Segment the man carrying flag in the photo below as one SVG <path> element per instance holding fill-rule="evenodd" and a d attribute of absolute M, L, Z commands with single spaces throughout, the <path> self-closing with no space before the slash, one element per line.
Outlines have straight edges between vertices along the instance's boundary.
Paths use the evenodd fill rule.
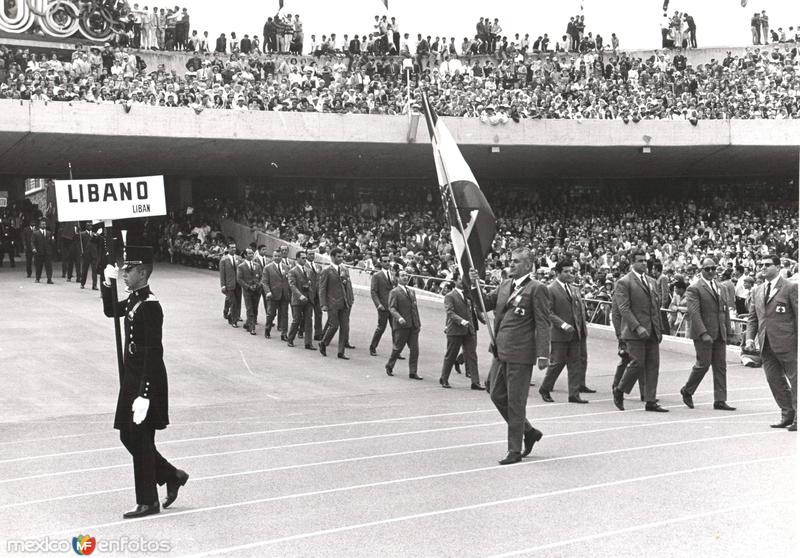
<path fill-rule="evenodd" d="M 481 292 L 479 279 L 483 275 L 485 258 L 489 251 L 496 232 L 495 217 L 458 147 L 444 124 L 431 108 L 427 95 L 423 93 L 423 108 L 431 140 L 446 215 L 451 226 L 452 243 L 463 278 L 468 276 L 484 313 L 487 306 L 494 309 L 494 335 L 489 328 L 492 339 L 491 351 L 494 357 L 488 381 L 491 399 L 508 425 L 508 454 L 498 462 L 502 465 L 516 463 L 531 452 L 534 444 L 541 439 L 542 433 L 528 422 L 525 415 L 530 380 L 534 362 L 541 369 L 545 369 L 549 361 L 550 327 L 548 294 L 545 286 L 531 277 L 533 258 L 529 248 L 520 248 L 513 251 L 510 278 L 502 282 L 494 292 L 486 295 Z"/>

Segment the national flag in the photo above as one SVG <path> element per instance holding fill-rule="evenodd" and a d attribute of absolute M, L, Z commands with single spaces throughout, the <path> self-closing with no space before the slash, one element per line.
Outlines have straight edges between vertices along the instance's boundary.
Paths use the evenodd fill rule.
<path fill-rule="evenodd" d="M 496 218 L 468 165 L 448 129 L 432 108 L 426 93 L 423 93 L 423 107 L 432 146 L 444 211 L 450 226 L 452 243 L 462 278 L 469 278 L 470 258 L 480 277 L 484 277 L 486 257 L 491 250 L 496 231 Z"/>
<path fill-rule="evenodd" d="M 279 5 L 279 9 L 278 11 L 282 10 L 284 7 L 284 0 L 278 0 Z"/>
<path fill-rule="evenodd" d="M 386 9 L 388 10 L 388 1 L 390 0 L 382 0 L 382 1 L 384 4 Z"/>

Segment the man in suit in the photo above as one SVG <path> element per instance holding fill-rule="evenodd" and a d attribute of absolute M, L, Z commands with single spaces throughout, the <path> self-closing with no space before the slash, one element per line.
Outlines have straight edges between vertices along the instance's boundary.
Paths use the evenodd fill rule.
<path fill-rule="evenodd" d="M 372 300 L 377 310 L 378 316 L 378 322 L 370 343 L 369 350 L 371 356 L 377 356 L 376 349 L 391 317 L 388 307 L 388 299 L 390 291 L 396 286 L 396 282 L 390 268 L 388 256 L 382 256 L 378 265 L 378 270 L 372 275 L 370 291 Z"/>
<path fill-rule="evenodd" d="M 556 279 L 547 287 L 550 303 L 549 317 L 551 324 L 550 337 L 551 341 L 550 364 L 540 389 L 539 393 L 545 402 L 554 402 L 550 395 L 561 372 L 566 364 L 568 372 L 568 401 L 572 403 L 589 403 L 580 397 L 580 392 L 594 392 L 585 387 L 585 380 L 587 357 L 587 342 L 586 311 L 580 293 L 571 286 L 574 280 L 572 260 L 562 259 L 555 264 Z"/>
<path fill-rule="evenodd" d="M 221 257 L 219 264 L 220 285 L 222 294 L 225 295 L 225 302 L 223 312 L 223 316 L 233 328 L 238 328 L 238 321 L 240 321 L 242 290 L 237 280 L 237 270 L 239 261 L 236 255 L 236 243 L 229 243 L 227 254 Z"/>
<path fill-rule="evenodd" d="M 450 388 L 449 377 L 452 369 L 457 360 L 459 352 L 463 348 L 464 361 L 467 375 L 471 380 L 471 390 L 482 390 L 486 388 L 481 385 L 478 368 L 477 351 L 477 333 L 478 325 L 472 301 L 469 297 L 469 290 L 465 291 L 457 286 L 444 296 L 444 302 L 446 313 L 445 333 L 447 340 L 446 352 L 439 381 L 443 388 Z"/>
<path fill-rule="evenodd" d="M 322 312 L 318 294 L 318 285 L 319 277 L 323 269 L 322 264 L 318 262 L 318 256 L 316 253 L 310 252 L 307 257 L 309 265 L 313 271 L 312 278 L 312 288 L 315 293 L 313 304 L 314 304 L 314 319 L 313 323 L 314 335 L 313 339 L 316 341 L 321 341 L 323 328 L 322 327 Z"/>
<path fill-rule="evenodd" d="M 271 335 L 271 330 L 274 324 L 276 315 L 278 319 L 278 329 L 281 334 L 281 341 L 287 341 L 288 319 L 288 309 L 290 301 L 290 293 L 287 275 L 291 268 L 284 262 L 279 249 L 275 249 L 273 253 L 273 261 L 263 270 L 261 282 L 269 304 L 266 320 L 265 338 L 269 339 Z"/>
<path fill-rule="evenodd" d="M 254 256 L 254 261 L 258 264 L 262 271 L 264 270 L 269 263 L 269 259 L 267 255 L 267 250 L 266 246 L 262 244 L 257 247 L 257 250 Z M 260 281 L 261 278 L 259 277 L 258 297 L 256 298 L 255 311 L 255 321 L 258 321 L 259 300 L 263 303 L 264 309 L 264 314 L 266 315 L 268 311 L 268 302 L 266 298 L 266 294 Z"/>
<path fill-rule="evenodd" d="M 296 255 L 296 266 L 290 270 L 288 278 L 291 294 L 291 300 L 293 320 L 288 333 L 288 346 L 293 348 L 295 337 L 302 326 L 305 349 L 316 350 L 312 342 L 314 301 L 316 297 L 315 286 L 316 282 L 314 269 L 307 263 L 306 251 L 298 251 Z"/>
<path fill-rule="evenodd" d="M 153 268 L 153 248 L 128 246 L 120 273 L 115 266 L 107 265 L 101 291 L 104 313 L 108 317 L 114 317 L 114 305 L 118 306 L 116 315 L 124 317 L 124 363 L 113 428 L 120 430 L 120 439 L 133 458 L 136 501 L 136 508 L 123 514 L 123 519 L 134 518 L 160 513 L 157 485 L 167 484 L 167 496 L 163 503 L 165 509 L 177 499 L 179 489 L 188 482 L 189 474 L 172 466 L 157 450 L 154 441 L 155 431 L 165 429 L 169 423 L 168 410 L 168 383 L 163 357 L 162 335 L 163 313 L 161 305 L 147 285 Z M 128 299 L 120 301 L 114 300 L 110 284 L 119 274 L 130 292 Z"/>
<path fill-rule="evenodd" d="M 62 278 L 66 277 L 68 282 L 71 282 L 74 269 L 79 272 L 80 264 L 78 260 L 79 256 L 79 252 L 77 242 L 79 234 L 78 225 L 76 222 L 61 223 L 60 231 L 62 270 Z"/>
<path fill-rule="evenodd" d="M 653 276 L 656 281 L 656 286 L 660 308 L 668 308 L 670 304 L 669 278 L 663 273 L 663 265 L 660 261 L 656 261 L 653 266 Z M 661 325 L 662 331 L 669 331 L 668 312 L 661 312 Z"/>
<path fill-rule="evenodd" d="M 639 378 L 644 377 L 645 403 L 645 410 L 653 412 L 668 412 L 668 409 L 661 407 L 657 402 L 657 388 L 660 360 L 660 343 L 662 338 L 660 305 L 655 281 L 647 275 L 646 255 L 642 249 L 634 249 L 631 254 L 632 271 L 617 281 L 613 295 L 617 302 L 621 318 L 621 339 L 624 340 L 631 360 L 618 385 L 612 392 L 615 406 L 620 410 L 624 410 L 624 394 L 629 393 Z"/>
<path fill-rule="evenodd" d="M 519 462 L 532 451 L 534 444 L 542 438 L 542 432 L 534 428 L 526 418 L 526 407 L 531 376 L 534 362 L 541 371 L 548 366 L 550 345 L 549 299 L 545 285 L 532 278 L 533 262 L 531 251 L 527 248 L 516 248 L 512 253 L 509 278 L 502 281 L 493 292 L 485 296 L 485 307 L 494 309 L 495 343 L 490 348 L 494 357 L 487 381 L 492 401 L 508 425 L 507 445 L 509 453 L 498 462 L 503 465 Z M 470 270 L 472 285 L 479 285 L 477 270 Z"/>
<path fill-rule="evenodd" d="M 714 409 L 732 411 L 736 409 L 727 404 L 726 373 L 726 344 L 733 337 L 729 312 L 730 306 L 720 285 L 715 278 L 717 266 L 713 259 L 705 258 L 702 263 L 701 277 L 686 289 L 688 326 L 687 337 L 693 340 L 696 353 L 696 362 L 685 385 L 679 390 L 687 407 L 694 408 L 693 395 L 710 367 L 712 367 L 714 391 Z"/>
<path fill-rule="evenodd" d="M 87 222 L 84 226 L 79 237 L 79 244 L 81 248 L 81 257 L 79 274 L 79 279 L 82 290 L 84 289 L 88 274 L 91 269 L 92 276 L 92 290 L 98 290 L 97 281 L 100 258 L 99 239 L 93 232 L 91 227 L 91 223 Z"/>
<path fill-rule="evenodd" d="M 388 299 L 388 308 L 393 321 L 393 349 L 385 368 L 386 374 L 393 377 L 393 368 L 400 354 L 405 346 L 409 346 L 409 379 L 423 380 L 417 373 L 419 350 L 419 342 L 420 320 L 415 293 L 408 286 L 410 277 L 408 269 L 399 271 L 398 276 L 398 286 L 390 291 Z"/>
<path fill-rule="evenodd" d="M 262 274 L 262 270 L 256 261 L 254 261 L 254 252 L 252 248 L 246 248 L 244 258 L 237 268 L 237 282 L 241 289 L 246 311 L 246 320 L 243 328 L 252 335 L 256 335 L 255 326 L 255 309 L 260 296 L 259 281 Z"/>
<path fill-rule="evenodd" d="M 761 351 L 763 366 L 766 378 L 775 400 L 782 412 L 782 420 L 771 427 L 776 428 L 788 427 L 792 432 L 797 430 L 797 382 L 798 284 L 780 276 L 780 258 L 774 254 L 762 258 L 759 265 L 763 268 L 764 282 L 753 289 L 750 302 L 745 349 L 754 351 L 756 337 Z"/>
<path fill-rule="evenodd" d="M 34 259 L 36 275 L 35 281 L 39 283 L 41 278 L 43 266 L 45 270 L 47 278 L 47 284 L 53 284 L 52 277 L 52 262 L 55 251 L 53 235 L 46 227 L 46 220 L 42 219 L 38 229 L 32 233 L 32 248 Z"/>
<path fill-rule="evenodd" d="M 35 222 L 32 219 L 26 228 L 25 226 L 22 231 L 22 235 L 26 258 L 26 270 L 28 278 L 32 277 L 34 256 L 32 237 L 35 231 L 37 230 Z"/>
<path fill-rule="evenodd" d="M 339 331 L 337 357 L 346 360 L 350 359 L 344 354 L 349 335 L 349 318 L 354 299 L 352 284 L 347 269 L 342 265 L 343 257 L 343 250 L 337 247 L 330 251 L 331 265 L 323 270 L 319 278 L 318 292 L 321 308 L 327 315 L 327 322 L 324 334 L 319 346 L 319 351 L 323 356 L 327 356 L 326 349 L 335 334 Z"/>

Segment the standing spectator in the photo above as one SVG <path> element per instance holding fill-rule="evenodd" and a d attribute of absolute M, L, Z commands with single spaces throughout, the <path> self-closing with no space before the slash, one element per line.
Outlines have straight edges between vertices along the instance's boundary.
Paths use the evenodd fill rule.
<path fill-rule="evenodd" d="M 761 45 L 761 19 L 758 13 L 759 12 L 755 12 L 751 19 L 751 25 L 752 39 L 753 45 Z"/>
<path fill-rule="evenodd" d="M 611 42 L 612 50 L 615 54 L 618 49 L 619 47 L 619 40 L 615 33 L 612 33 Z"/>
<path fill-rule="evenodd" d="M 176 45 L 177 49 L 182 51 L 189 50 L 188 43 L 190 24 L 190 17 L 186 8 L 182 8 L 181 13 L 176 23 Z"/>
<path fill-rule="evenodd" d="M 221 33 L 219 37 L 216 40 L 215 48 L 214 52 L 217 53 L 223 54 L 227 53 L 227 40 L 225 34 Z"/>
<path fill-rule="evenodd" d="M 385 366 L 386 375 L 393 376 L 393 368 L 400 354 L 405 346 L 409 346 L 409 378 L 415 380 L 424 379 L 417 374 L 419 351 L 419 334 L 421 326 L 415 293 L 408 287 L 409 279 L 409 269 L 398 271 L 398 285 L 389 293 L 388 302 L 388 308 L 393 320 L 393 347 L 390 357 Z"/>
<path fill-rule="evenodd" d="M 766 11 L 762 11 L 760 18 L 761 32 L 761 36 L 764 45 L 769 44 L 769 19 Z"/>
<path fill-rule="evenodd" d="M 158 12 L 156 20 L 157 44 L 158 48 L 162 51 L 165 47 L 165 35 L 167 24 L 167 15 L 165 9 L 161 8 Z M 154 7 L 154 12 L 156 9 Z"/>
<path fill-rule="evenodd" d="M 137 49 L 142 48 L 143 17 L 147 17 L 146 10 L 146 6 L 144 14 L 139 8 L 139 4 L 135 3 L 131 12 L 133 19 L 133 34 L 132 47 Z"/>
<path fill-rule="evenodd" d="M 615 406 L 624 411 L 624 394 L 629 393 L 639 377 L 644 376 L 645 400 L 645 410 L 653 412 L 668 412 L 669 410 L 657 404 L 657 390 L 660 360 L 659 347 L 662 337 L 659 304 L 656 285 L 646 273 L 646 263 L 647 257 L 643 250 L 636 249 L 631 253 L 632 271 L 616 282 L 614 297 L 617 301 L 622 321 L 621 337 L 625 342 L 631 360 L 616 389 L 612 392 Z"/>
<path fill-rule="evenodd" d="M 786 428 L 795 432 L 797 428 L 797 381 L 798 283 L 781 277 L 779 272 L 780 258 L 775 255 L 767 255 L 761 259 L 759 266 L 763 268 L 764 283 L 754 288 L 750 304 L 746 337 L 745 350 L 755 350 L 755 340 L 757 339 L 763 361 L 764 373 L 775 400 L 782 412 L 782 420 L 778 423 L 770 426 L 774 428 Z"/>
<path fill-rule="evenodd" d="M 696 32 L 696 25 L 695 21 L 693 17 L 687 13 L 683 16 L 686 23 L 689 35 L 689 47 L 697 49 Z"/>

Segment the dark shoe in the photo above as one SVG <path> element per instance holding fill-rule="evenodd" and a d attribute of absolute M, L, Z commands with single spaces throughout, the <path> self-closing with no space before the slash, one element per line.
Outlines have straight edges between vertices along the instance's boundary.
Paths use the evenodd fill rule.
<path fill-rule="evenodd" d="M 715 401 L 713 405 L 714 410 L 734 411 L 737 409 L 736 408 L 728 405 L 725 401 Z"/>
<path fill-rule="evenodd" d="M 375 349 L 374 348 L 370 348 L 369 351 L 370 356 L 377 356 L 377 353 Z"/>
<path fill-rule="evenodd" d="M 344 353 L 338 353 L 337 356 L 337 358 L 344 360 L 350 360 L 349 356 L 348 358 Z"/>
<path fill-rule="evenodd" d="M 310 350 L 317 350 L 317 348 L 315 346 L 311 345 L 305 345 L 305 349 Z"/>
<path fill-rule="evenodd" d="M 49 280 L 48 279 L 47 284 L 53 284 L 55 283 L 51 280 Z"/>
<path fill-rule="evenodd" d="M 252 335 L 255 336 L 256 334 L 255 328 L 253 328 L 248 332 Z"/>
<path fill-rule="evenodd" d="M 281 341 L 288 341 L 288 336 L 284 333 L 285 334 L 281 334 Z"/>
<path fill-rule="evenodd" d="M 646 403 L 645 407 L 645 411 L 662 413 L 669 412 L 669 409 L 662 407 L 656 403 Z"/>
<path fill-rule="evenodd" d="M 423 378 L 416 374 L 409 374 L 409 379 L 418 380 L 423 380 Z"/>
<path fill-rule="evenodd" d="M 313 339 L 315 341 L 321 341 L 322 339 L 322 335 L 315 335 Z"/>
<path fill-rule="evenodd" d="M 796 432 L 797 430 L 797 423 L 795 420 L 792 424 L 787 427 L 787 431 Z"/>
<path fill-rule="evenodd" d="M 681 388 L 680 393 L 682 397 L 684 403 L 688 408 L 693 409 L 694 409 L 694 405 L 692 395 L 688 393 L 685 388 Z"/>
<path fill-rule="evenodd" d="M 790 418 L 786 418 L 782 420 L 778 423 L 770 425 L 771 428 L 785 428 L 789 426 L 794 422 L 794 418 Z"/>
<path fill-rule="evenodd" d="M 550 403 L 554 402 L 549 392 L 545 390 L 540 388 L 538 391 L 543 401 L 546 402 Z"/>
<path fill-rule="evenodd" d="M 99 290 L 98 287 L 94 286 L 93 285 L 92 290 L 95 291 Z"/>
<path fill-rule="evenodd" d="M 451 387 L 448 382 L 447 382 L 442 378 L 440 378 L 439 381 L 440 385 L 444 388 L 448 388 L 447 389 L 451 388 Z"/>
<path fill-rule="evenodd" d="M 543 433 L 534 428 L 524 434 L 524 450 L 522 453 L 522 457 L 528 456 L 531 452 L 535 443 L 539 441 L 543 437 Z"/>
<path fill-rule="evenodd" d="M 484 391 L 486 388 L 483 386 L 479 384 L 471 384 L 470 389 L 473 390 L 477 390 Z"/>
<path fill-rule="evenodd" d="M 457 374 L 462 374 L 461 367 L 460 369 L 460 365 L 457 361 L 455 364 L 454 362 L 454 367 Z"/>
<path fill-rule="evenodd" d="M 521 453 L 517 452 L 508 452 L 508 454 L 502 459 L 497 462 L 501 465 L 506 465 L 511 464 L 518 463 L 522 461 L 522 457 Z"/>
<path fill-rule="evenodd" d="M 137 505 L 136 508 L 130 511 L 123 514 L 123 518 L 126 519 L 142 517 L 150 515 L 158 514 L 160 511 L 160 506 L 157 501 L 150 505 Z"/>
<path fill-rule="evenodd" d="M 265 330 L 265 334 L 264 335 L 266 339 L 270 339 L 271 337 L 270 330 L 266 329 L 268 330 Z"/>
<path fill-rule="evenodd" d="M 596 390 L 591 389 L 586 386 L 581 386 L 579 389 L 579 393 L 586 393 L 591 394 L 596 393 Z"/>
<path fill-rule="evenodd" d="M 624 411 L 624 395 L 622 391 L 615 387 L 612 391 L 613 400 L 614 404 L 619 410 Z"/>
<path fill-rule="evenodd" d="M 85 289 L 85 285 L 80 285 L 81 290 L 82 289 Z"/>
<path fill-rule="evenodd" d="M 36 278 L 38 279 L 35 279 L 36 284 L 37 283 L 40 283 L 40 279 Z"/>
<path fill-rule="evenodd" d="M 230 325 L 234 328 L 239 328 L 238 323 L 236 322 L 231 322 Z"/>
<path fill-rule="evenodd" d="M 397 360 L 407 360 L 402 355 L 398 355 Z"/>
<path fill-rule="evenodd" d="M 345 348 L 350 349 L 355 349 L 356 347 L 349 344 L 345 344 Z"/>
<path fill-rule="evenodd" d="M 388 367 L 385 367 L 386 374 L 389 376 L 393 376 L 393 372 L 392 369 L 387 366 Z"/>
<path fill-rule="evenodd" d="M 290 342 L 287 343 L 287 346 L 290 347 L 294 347 L 294 343 L 290 341 Z"/>
<path fill-rule="evenodd" d="M 568 398 L 568 402 L 573 403 L 586 404 L 590 401 L 582 399 L 578 396 L 571 396 Z"/>
<path fill-rule="evenodd" d="M 188 481 L 189 476 L 184 470 L 176 470 L 176 479 L 173 483 L 167 482 L 167 496 L 163 502 L 163 508 L 166 509 L 177 499 L 179 489 Z"/>
<path fill-rule="evenodd" d="M 327 356 L 326 350 L 326 346 L 322 343 L 320 343 L 318 348 L 321 355 L 323 356 Z"/>

